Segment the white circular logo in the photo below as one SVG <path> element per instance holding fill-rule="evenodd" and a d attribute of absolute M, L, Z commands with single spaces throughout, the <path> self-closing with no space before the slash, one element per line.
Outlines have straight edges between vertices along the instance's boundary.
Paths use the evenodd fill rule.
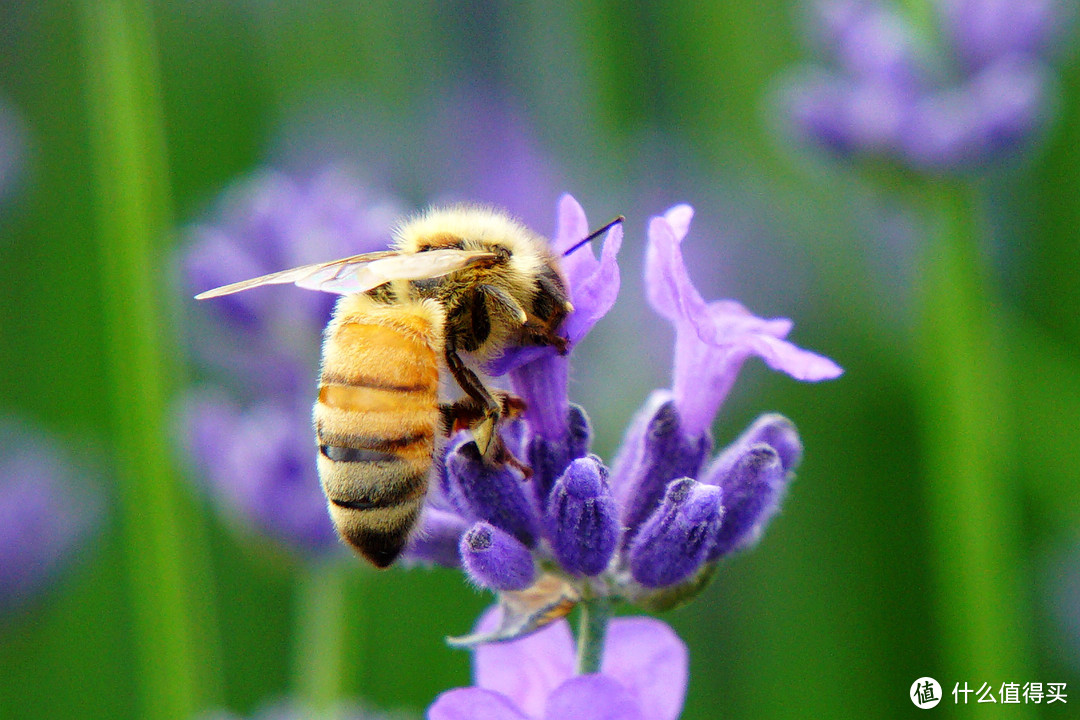
<path fill-rule="evenodd" d="M 914 704 L 921 709 L 927 709 L 935 707 L 942 700 L 942 690 L 940 684 L 934 679 L 930 677 L 922 677 L 917 680 L 911 685 L 910 694 L 909 696 Z"/>

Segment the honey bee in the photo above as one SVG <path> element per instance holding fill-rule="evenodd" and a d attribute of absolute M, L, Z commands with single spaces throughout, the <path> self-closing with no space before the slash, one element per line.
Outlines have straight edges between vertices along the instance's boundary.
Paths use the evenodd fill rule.
<path fill-rule="evenodd" d="M 203 292 L 196 299 L 217 297 L 265 285 L 291 283 L 304 288 L 341 294 L 324 335 L 318 397 L 313 409 L 319 476 L 334 526 L 343 539 L 379 569 L 391 565 L 404 548 L 420 514 L 438 441 L 455 429 L 469 428 L 484 459 L 488 463 L 516 462 L 501 444 L 496 431 L 501 418 L 524 409 L 521 399 L 488 388 L 473 369 L 512 346 L 550 346 L 565 354 L 568 341 L 556 332 L 572 307 L 559 263 L 546 240 L 499 210 L 472 206 L 432 209 L 397 228 L 392 249 L 278 272 Z M 439 402 L 440 381 L 446 371 L 464 393 L 457 401 Z M 568 254 L 623 220 L 621 216 L 577 243 Z"/>

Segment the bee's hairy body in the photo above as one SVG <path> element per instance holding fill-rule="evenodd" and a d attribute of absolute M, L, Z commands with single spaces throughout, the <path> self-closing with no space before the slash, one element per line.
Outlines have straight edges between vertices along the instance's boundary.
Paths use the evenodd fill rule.
<path fill-rule="evenodd" d="M 475 365 L 496 355 L 509 345 L 551 345 L 563 351 L 566 341 L 555 333 L 570 307 L 558 267 L 544 240 L 499 212 L 482 208 L 462 207 L 431 211 L 398 229 L 396 250 L 407 255 L 445 248 L 490 253 L 490 258 L 439 277 L 388 282 L 365 292 L 342 296 L 325 333 L 319 395 L 314 409 L 319 473 L 334 524 L 343 538 L 378 567 L 387 567 L 400 554 L 419 518 L 438 441 L 464 417 L 485 457 L 494 459 L 501 448 L 495 432 L 505 401 L 494 396 L 462 358 L 463 353 Z M 461 401 L 441 405 L 439 397 L 440 377 L 447 370 L 466 394 Z"/>

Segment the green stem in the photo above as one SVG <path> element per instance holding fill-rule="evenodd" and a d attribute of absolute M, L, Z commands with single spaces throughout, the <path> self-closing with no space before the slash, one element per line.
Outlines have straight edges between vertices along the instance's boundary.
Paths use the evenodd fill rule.
<path fill-rule="evenodd" d="M 305 707 L 325 720 L 336 720 L 343 694 L 345 661 L 347 573 L 348 567 L 338 562 L 314 562 L 306 568 L 298 582 L 296 601 L 296 646 L 294 651 L 295 665 L 294 674 L 297 694 Z M 351 666 L 350 672 L 357 672 L 358 668 Z M 350 656 L 350 666 L 355 658 Z"/>
<path fill-rule="evenodd" d="M 582 601 L 579 605 L 579 621 L 577 637 L 577 660 L 576 673 L 581 675 L 599 672 L 602 664 L 605 639 L 608 624 L 612 614 L 612 605 L 610 600 L 605 598 L 596 598 Z"/>
<path fill-rule="evenodd" d="M 919 384 L 928 479 L 927 494 L 941 615 L 939 626 L 945 656 L 947 677 L 1003 683 L 1007 678 L 1032 677 L 1019 553 L 1020 527 L 1018 485 L 1008 479 L 1010 424 L 1000 340 L 987 278 L 974 189 L 962 181 L 941 181 L 929 187 L 925 198 L 935 224 L 925 259 L 917 347 L 921 357 Z"/>
<path fill-rule="evenodd" d="M 172 468 L 166 379 L 175 375 L 166 365 L 158 291 L 163 273 L 159 244 L 169 227 L 165 144 L 151 19 L 147 9 L 135 1 L 85 0 L 81 4 L 90 136 L 100 241 L 106 366 L 110 376 L 120 515 L 127 555 L 140 690 L 139 716 L 152 719 L 186 720 L 204 708 L 216 684 L 208 669 L 217 669 L 206 617 L 194 599 L 196 571 L 202 532 L 189 499 L 182 494 Z"/>

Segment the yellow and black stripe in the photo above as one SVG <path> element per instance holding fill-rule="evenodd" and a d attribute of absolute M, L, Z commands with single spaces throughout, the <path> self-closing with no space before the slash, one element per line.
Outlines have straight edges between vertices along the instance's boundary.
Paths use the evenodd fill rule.
<path fill-rule="evenodd" d="M 426 492 L 440 415 L 438 403 L 439 361 L 442 346 L 439 319 L 426 304 L 384 305 L 359 299 L 350 304 L 343 301 L 325 339 L 319 394 L 314 410 L 320 477 L 335 527 L 343 538 L 378 567 L 390 565 L 403 548 L 419 515 Z"/>

